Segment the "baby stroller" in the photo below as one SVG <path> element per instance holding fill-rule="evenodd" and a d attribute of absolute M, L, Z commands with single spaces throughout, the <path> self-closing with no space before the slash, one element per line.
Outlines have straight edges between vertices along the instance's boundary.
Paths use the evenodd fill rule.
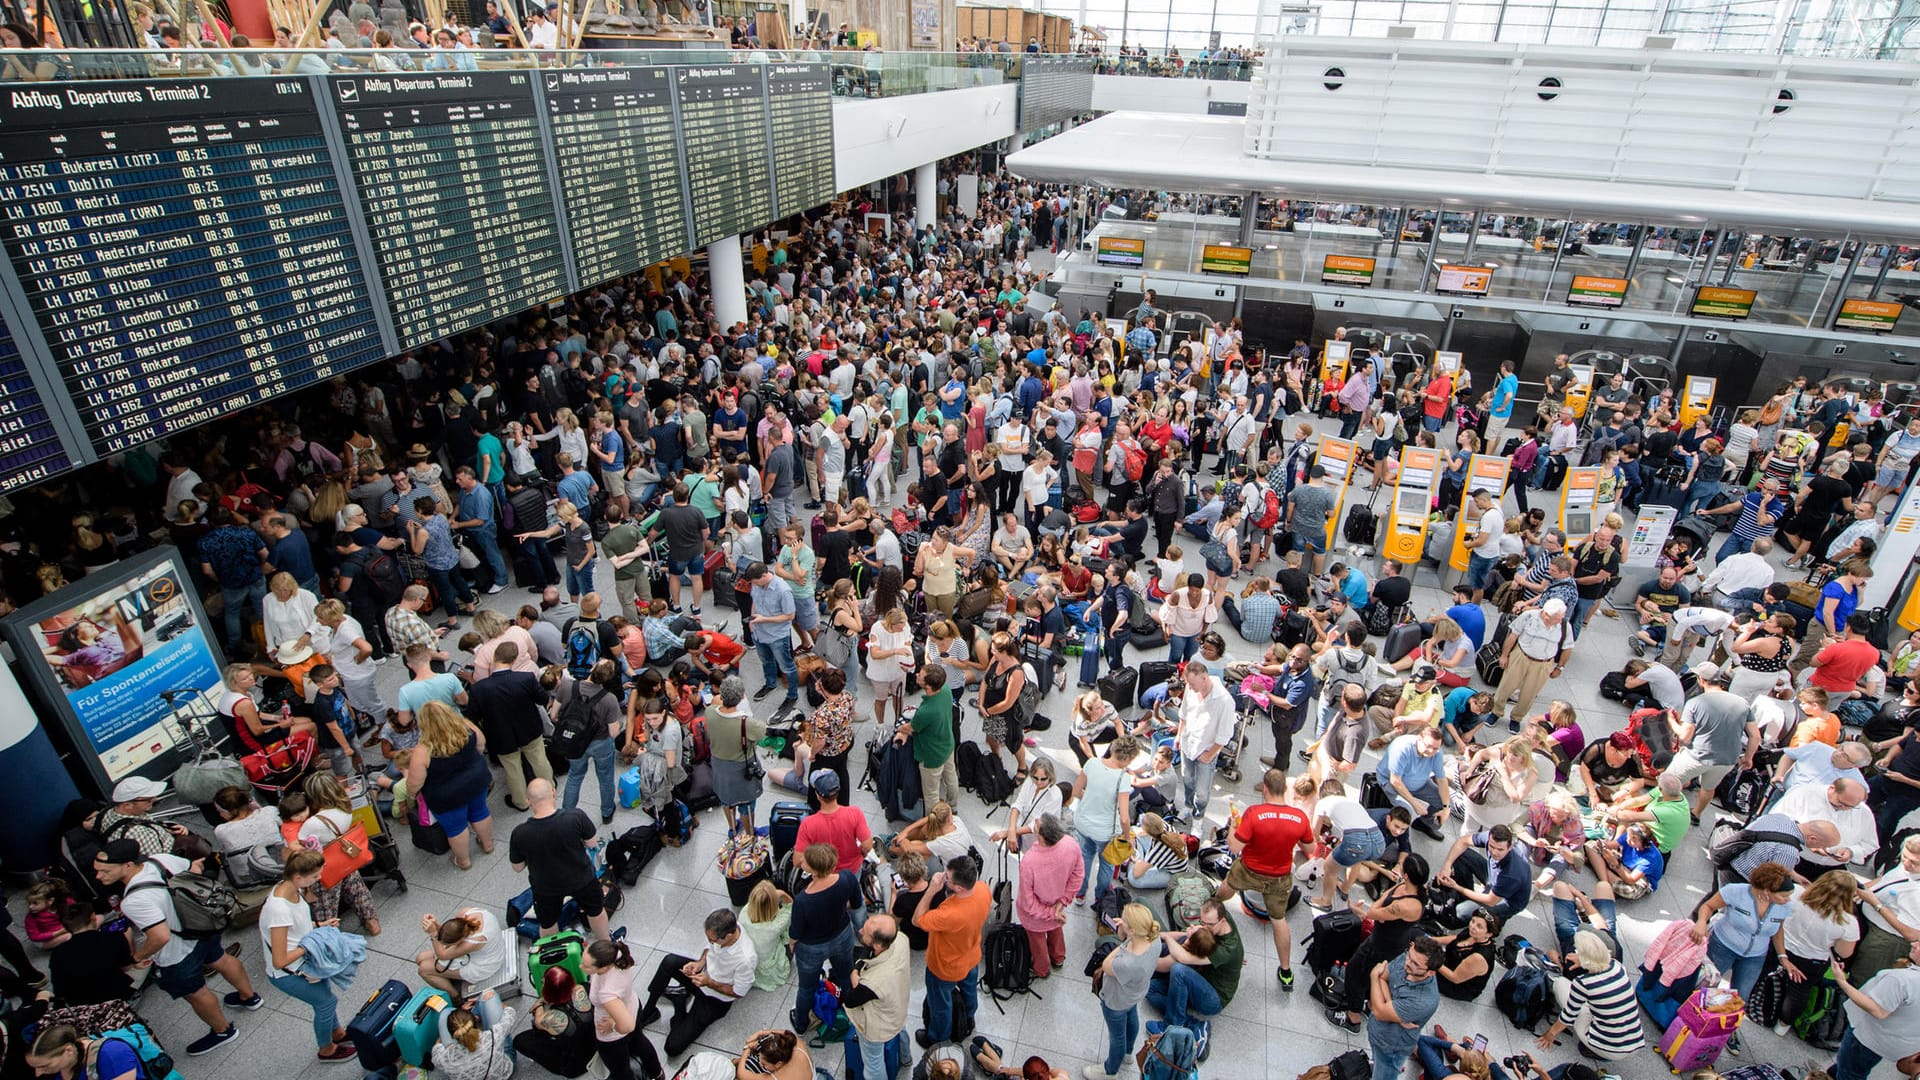
<path fill-rule="evenodd" d="M 276 805 L 283 792 L 298 787 L 312 770 L 316 743 L 310 735 L 292 735 L 280 742 L 241 757 L 241 764 L 250 784 L 263 805 Z"/>

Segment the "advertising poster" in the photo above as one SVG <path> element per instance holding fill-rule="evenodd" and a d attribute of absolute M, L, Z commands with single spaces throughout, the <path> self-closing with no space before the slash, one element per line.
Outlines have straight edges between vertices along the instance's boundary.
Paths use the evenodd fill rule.
<path fill-rule="evenodd" d="M 1249 273 L 1252 251 L 1248 248 L 1220 245 L 1204 245 L 1200 266 L 1201 271 L 1245 276 Z"/>
<path fill-rule="evenodd" d="M 1326 284 L 1345 285 L 1364 288 L 1372 285 L 1376 264 L 1375 258 L 1338 255 L 1329 255 L 1324 258 L 1321 281 Z"/>
<path fill-rule="evenodd" d="M 1628 287 L 1627 279 L 1580 275 L 1574 275 L 1570 286 L 1567 303 L 1577 305 L 1601 307 L 1618 307 L 1623 306 Z"/>
<path fill-rule="evenodd" d="M 1486 295 L 1490 288 L 1493 267 L 1448 265 L 1439 267 L 1437 273 L 1436 288 L 1438 292 L 1472 295 Z"/>
<path fill-rule="evenodd" d="M 1885 302 L 1861 299 L 1848 299 L 1843 302 L 1834 327 L 1841 329 L 1888 333 L 1892 332 L 1904 306 L 1897 302 Z"/>
<path fill-rule="evenodd" d="M 1671 531 L 1677 512 L 1673 507 L 1648 503 L 1641 508 L 1629 531 L 1623 566 L 1652 568 Z"/>
<path fill-rule="evenodd" d="M 1697 292 L 1690 313 L 1696 316 L 1736 319 L 1745 319 L 1751 315 L 1756 296 L 1755 290 L 1702 286 Z"/>
<path fill-rule="evenodd" d="M 941 0 L 910 0 L 911 46 L 917 49 L 933 49 L 939 46 L 941 16 Z"/>
<path fill-rule="evenodd" d="M 173 756 L 181 739 L 163 691 L 195 690 L 211 704 L 222 691 L 219 655 L 175 549 L 163 548 L 74 583 L 11 617 L 3 627 L 28 676 L 67 724 L 75 747 L 94 754 L 98 761 L 87 763 L 105 788 L 133 772 L 164 777 L 174 766 Z"/>

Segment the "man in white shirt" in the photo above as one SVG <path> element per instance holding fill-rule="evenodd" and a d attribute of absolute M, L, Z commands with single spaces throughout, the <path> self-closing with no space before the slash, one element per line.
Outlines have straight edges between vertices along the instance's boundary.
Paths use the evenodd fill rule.
<path fill-rule="evenodd" d="M 1014 510 L 1022 472 L 1027 468 L 1027 454 L 1030 450 L 1031 432 L 1020 417 L 1011 413 L 999 426 L 995 435 L 998 469 L 994 511 L 1002 514 Z M 1010 395 L 1004 398 L 1010 407 L 1013 400 Z"/>
<path fill-rule="evenodd" d="M 209 1026 L 209 1032 L 186 1047 L 187 1055 L 203 1055 L 237 1038 L 238 1032 L 205 980 L 209 967 L 237 989 L 225 995 L 225 1005 L 255 1011 L 263 1005 L 238 957 L 225 954 L 220 933 L 187 937 L 165 879 L 198 867 L 174 855 L 144 855 L 138 842 L 125 837 L 110 841 L 94 856 L 93 874 L 104 886 L 124 886 L 120 910 L 141 936 L 133 955 L 137 966 L 153 965 L 158 986 L 175 999 L 185 999 L 198 1017 Z"/>
<path fill-rule="evenodd" d="M 203 482 L 198 473 L 188 466 L 184 458 L 179 455 L 169 452 L 160 457 L 159 464 L 162 471 L 168 475 L 168 479 L 163 516 L 170 522 L 182 524 L 188 523 L 191 519 L 183 519 L 179 513 L 181 503 L 194 498 L 193 491 Z M 201 506 L 199 510 L 204 511 L 207 507 Z"/>
<path fill-rule="evenodd" d="M 1678 609 L 1671 615 L 1664 648 L 1659 657 L 1661 663 L 1677 670 L 1681 669 L 1694 647 L 1710 638 L 1722 635 L 1732 624 L 1734 615 L 1718 608 L 1690 605 Z"/>
<path fill-rule="evenodd" d="M 1865 785 L 1846 778 L 1838 778 L 1825 785 L 1802 784 L 1789 791 L 1772 806 L 1770 813 L 1786 815 L 1799 822 L 1826 821 L 1839 831 L 1839 840 L 1836 845 L 1816 850 L 1810 846 L 1803 851 L 1798 872 L 1810 880 L 1827 871 L 1854 863 L 1867 865 L 1880 844 L 1872 810 L 1865 805 L 1868 791 Z"/>
<path fill-rule="evenodd" d="M 659 962 L 649 986 L 646 1001 L 637 1023 L 646 1027 L 660 1020 L 659 1000 L 664 994 L 672 1001 L 675 1014 L 670 1024 L 665 1048 L 668 1058 L 679 1056 L 712 1024 L 728 1014 L 730 1007 L 751 989 L 758 957 L 752 942 L 746 938 L 733 910 L 723 907 L 710 912 L 703 925 L 708 948 L 696 959 L 670 953 Z M 668 995 L 669 986 L 677 984 L 686 992 Z"/>
<path fill-rule="evenodd" d="M 1710 593 L 1713 603 L 1726 610 L 1737 612 L 1752 609 L 1753 605 L 1764 603 L 1765 589 L 1775 582 L 1775 569 L 1766 557 L 1772 550 L 1773 542 L 1768 536 L 1754 540 L 1751 550 L 1722 559 L 1702 582 L 1700 592 Z"/>
<path fill-rule="evenodd" d="M 1471 494 L 1478 518 L 1473 535 L 1470 540 L 1471 551 L 1466 583 L 1473 589 L 1473 601 L 1479 604 L 1483 599 L 1487 577 L 1498 559 L 1498 543 L 1504 532 L 1504 514 L 1495 495 L 1482 487 Z"/>
<path fill-rule="evenodd" d="M 1187 664 L 1184 671 L 1185 689 L 1178 711 L 1176 739 L 1180 752 L 1179 769 L 1184 797 L 1190 809 L 1188 821 L 1202 822 L 1211 797 L 1212 780 L 1219 752 L 1233 735 L 1235 707 L 1231 696 L 1224 683 L 1213 677 L 1201 664 Z"/>
<path fill-rule="evenodd" d="M 550 50 L 557 47 L 557 29 L 544 10 L 536 10 L 528 14 L 526 29 L 529 48 L 536 50 Z"/>

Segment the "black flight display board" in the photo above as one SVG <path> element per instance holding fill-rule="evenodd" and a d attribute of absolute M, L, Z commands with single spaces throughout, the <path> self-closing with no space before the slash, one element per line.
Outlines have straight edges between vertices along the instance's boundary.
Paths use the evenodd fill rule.
<path fill-rule="evenodd" d="M 381 276 L 399 347 L 408 350 L 562 294 L 569 283 L 540 119 L 536 113 L 531 72 L 450 72 L 333 77 L 327 80 Z"/>
<path fill-rule="evenodd" d="M 0 494 L 21 489 L 70 469 L 72 464 L 9 326 L 0 317 Z"/>
<path fill-rule="evenodd" d="M 610 67 L 542 71 L 545 102 L 580 287 L 590 287 L 686 252 L 689 244 L 688 216 L 682 186 L 669 68 Z"/>
<path fill-rule="evenodd" d="M 66 447 L 69 458 L 104 456 L 216 418 L 384 356 L 385 352 L 309 79 L 270 78 L 69 83 L 12 87 L 0 96 L 0 196 L 6 210 L 5 247 L 22 292 L 70 399 L 45 406 L 75 413 L 91 448 Z M 11 398 L 18 362 L 0 366 Z"/>
<path fill-rule="evenodd" d="M 693 219 L 693 248 L 701 248 L 721 238 L 743 234 L 774 219 L 772 154 L 768 138 L 766 64 L 744 64 L 720 67 L 700 66 L 672 68 Z"/>
<path fill-rule="evenodd" d="M 1022 71 L 1020 80 L 1019 131 L 1030 132 L 1091 111 L 1094 59 L 1086 57 L 1026 55 L 1022 59 Z"/>
<path fill-rule="evenodd" d="M 830 203 L 836 193 L 830 66 L 823 64 L 775 64 L 767 67 L 773 149 L 773 172 L 776 202 L 775 218 L 783 218 Z"/>

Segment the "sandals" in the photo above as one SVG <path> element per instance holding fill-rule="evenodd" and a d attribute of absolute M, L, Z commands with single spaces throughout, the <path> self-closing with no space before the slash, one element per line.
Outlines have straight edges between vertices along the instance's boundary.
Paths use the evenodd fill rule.
<path fill-rule="evenodd" d="M 1017 786 L 1025 782 L 1028 777 L 1027 771 L 1024 769 L 1016 771 L 1012 778 L 1012 782 Z"/>

